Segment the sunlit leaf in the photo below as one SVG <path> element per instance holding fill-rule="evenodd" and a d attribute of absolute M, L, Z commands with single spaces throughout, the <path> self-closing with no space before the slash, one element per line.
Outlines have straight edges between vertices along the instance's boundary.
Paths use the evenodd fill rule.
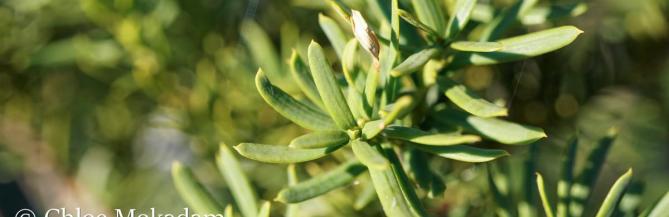
<path fill-rule="evenodd" d="M 297 173 L 297 169 L 295 164 L 289 164 L 287 168 L 288 184 L 289 186 L 293 186 L 298 184 L 299 182 Z M 300 205 L 298 204 L 290 204 L 286 205 L 285 217 L 299 217 Z"/>
<path fill-rule="evenodd" d="M 224 213 L 224 217 L 234 217 L 233 207 L 232 204 L 228 204 L 225 208 Z"/>
<path fill-rule="evenodd" d="M 377 197 L 375 189 L 373 185 L 369 184 L 365 186 L 361 192 L 356 198 L 353 206 L 355 210 L 361 210 L 376 199 Z"/>
<path fill-rule="evenodd" d="M 554 28 L 496 41 L 502 44 L 503 48 L 497 51 L 481 53 L 479 52 L 463 52 L 456 54 L 449 68 L 458 68 L 467 65 L 486 65 L 514 61 L 528 58 L 544 54 L 564 47 L 574 41 L 578 35 L 583 32 L 577 28 L 572 26 L 564 26 Z"/>
<path fill-rule="evenodd" d="M 513 24 L 526 14 L 528 10 L 532 8 L 539 0 L 517 0 L 515 3 L 498 15 L 491 21 L 486 23 L 483 27 L 484 27 L 481 35 L 480 41 L 488 41 L 495 40 L 501 37 L 504 32 Z"/>
<path fill-rule="evenodd" d="M 384 125 L 387 126 L 393 123 L 396 119 L 400 119 L 407 115 L 413 108 L 416 104 L 416 101 L 415 101 L 413 96 L 409 95 L 405 95 L 400 97 L 392 104 L 390 111 L 385 115 L 384 114 L 383 121 Z"/>
<path fill-rule="evenodd" d="M 302 60 L 297 52 L 293 49 L 289 64 L 291 73 L 294 79 L 301 90 L 310 101 L 322 108 L 324 108 L 323 103 L 319 95 L 312 77 L 308 66 Z"/>
<path fill-rule="evenodd" d="M 389 162 L 373 145 L 363 141 L 355 140 L 350 143 L 353 151 L 358 160 L 366 166 L 371 169 L 380 170 L 387 169 L 389 166 Z"/>
<path fill-rule="evenodd" d="M 445 33 L 446 23 L 445 17 L 442 6 L 437 1 L 431 0 L 411 0 L 412 5 L 418 18 L 420 21 L 436 31 L 442 37 Z"/>
<path fill-rule="evenodd" d="M 337 128 L 332 120 L 326 115 L 322 113 L 319 109 L 296 100 L 280 89 L 272 84 L 261 69 L 259 69 L 256 75 L 255 81 L 258 92 L 267 103 L 279 113 L 288 119 L 305 128 L 315 130 L 329 130 Z"/>
<path fill-rule="evenodd" d="M 426 216 L 425 211 L 417 197 L 412 186 L 409 186 L 408 179 L 394 153 L 392 150 L 385 150 L 385 154 L 389 159 L 391 163 L 391 168 L 389 169 L 380 170 L 370 169 L 370 174 L 379 199 L 380 200 L 384 211 L 387 216 L 392 217 Z"/>
<path fill-rule="evenodd" d="M 256 194 L 239 164 L 235 156 L 225 144 L 221 144 L 216 160 L 217 165 L 235 199 L 240 210 L 245 217 L 252 217 L 257 216 L 258 207 Z"/>
<path fill-rule="evenodd" d="M 631 168 L 627 172 L 620 177 L 618 179 L 613 185 L 609 191 L 598 211 L 595 217 L 607 217 L 611 216 L 614 212 L 620 200 L 624 194 L 627 187 L 631 179 L 633 173 Z"/>
<path fill-rule="evenodd" d="M 455 50 L 469 52 L 489 52 L 498 51 L 502 49 L 504 45 L 498 42 L 486 42 L 464 41 L 457 41 L 452 43 L 451 43 L 450 47 Z"/>
<path fill-rule="evenodd" d="M 398 12 L 398 16 L 400 17 L 408 23 L 421 30 L 433 37 L 436 38 L 440 37 L 440 34 L 430 27 L 426 25 L 414 17 L 408 12 L 403 10 L 399 10 Z"/>
<path fill-rule="evenodd" d="M 455 10 L 454 8 L 455 13 L 451 16 L 448 22 L 446 29 L 446 35 L 445 33 L 446 38 L 450 40 L 454 40 L 457 36 L 465 27 L 469 20 L 470 15 L 473 9 L 476 4 L 477 0 L 457 0 L 455 6 Z"/>
<path fill-rule="evenodd" d="M 172 176 L 174 184 L 182 199 L 192 208 L 197 212 L 203 214 L 221 213 L 224 209 L 221 205 L 218 204 L 207 190 L 196 179 L 190 169 L 184 166 L 179 162 L 174 162 L 172 165 Z"/>
<path fill-rule="evenodd" d="M 331 131 L 319 131 L 303 135 L 298 137 L 294 139 L 290 142 L 289 147 L 294 148 L 320 148 L 334 146 L 343 145 L 349 142 L 349 136 L 346 132 L 339 130 L 333 130 Z"/>
<path fill-rule="evenodd" d="M 537 173 L 536 174 L 536 180 L 537 186 L 541 200 L 543 207 L 544 210 L 547 217 L 554 217 L 554 212 L 551 206 L 551 204 L 547 196 L 545 191 L 544 180 L 541 174 Z"/>
<path fill-rule="evenodd" d="M 311 178 L 311 179 L 295 184 L 281 190 L 274 200 L 286 203 L 296 203 L 310 199 L 326 193 L 330 191 L 350 184 L 358 175 L 366 170 L 366 167 L 357 160 L 353 160 L 339 166 L 335 169 Z"/>
<path fill-rule="evenodd" d="M 323 53 L 321 46 L 317 42 L 312 41 L 308 48 L 309 63 L 312 75 L 319 93 L 326 109 L 336 124 L 343 130 L 350 129 L 356 125 L 356 123 L 345 99 L 336 80 L 334 73 Z"/>
<path fill-rule="evenodd" d="M 452 133 L 431 133 L 423 131 L 413 128 L 398 126 L 391 126 L 386 128 L 383 132 L 386 137 L 395 139 L 399 139 L 425 145 L 442 146 L 459 145 L 459 144 L 479 142 L 481 138 L 475 135 L 463 135 Z"/>
<path fill-rule="evenodd" d="M 317 159 L 327 155 L 341 147 L 341 145 L 339 145 L 321 148 L 305 149 L 291 148 L 287 146 L 250 143 L 242 143 L 234 147 L 235 150 L 243 156 L 258 161 L 270 163 L 298 163 Z"/>
<path fill-rule="evenodd" d="M 270 217 L 271 205 L 271 203 L 269 201 L 265 201 L 262 205 L 259 211 L 257 216 L 260 217 Z"/>
<path fill-rule="evenodd" d="M 465 130 L 474 132 L 488 138 L 504 144 L 515 145 L 522 145 L 531 143 L 546 136 L 542 129 L 540 128 L 518 124 L 495 118 L 484 118 L 475 116 L 471 116 L 463 113 L 447 109 L 436 113 L 433 116 L 436 121 L 464 126 Z"/>
<path fill-rule="evenodd" d="M 408 74 L 414 72 L 418 70 L 422 67 L 432 58 L 439 54 L 439 48 L 427 48 L 413 54 L 408 57 L 402 62 L 391 70 L 391 75 L 396 77 Z"/>
<path fill-rule="evenodd" d="M 669 192 L 668 190 L 662 197 L 646 210 L 639 215 L 639 217 L 661 217 L 666 214 L 669 213 Z"/>
<path fill-rule="evenodd" d="M 383 119 L 379 119 L 381 120 L 370 121 L 366 123 L 365 124 L 362 130 L 362 138 L 366 140 L 368 140 L 372 139 L 381 133 L 384 128 L 385 128 L 384 121 Z"/>
<path fill-rule="evenodd" d="M 444 79 L 441 83 L 445 90 L 445 95 L 456 105 L 462 109 L 474 115 L 481 117 L 485 117 L 506 116 L 508 113 L 507 109 L 487 101 L 474 92 L 470 90 L 465 86 L 448 79 Z"/>
<path fill-rule="evenodd" d="M 412 144 L 412 146 L 422 150 L 442 157 L 459 161 L 468 162 L 485 162 L 509 155 L 509 153 L 503 150 L 497 149 L 488 149 L 478 148 L 470 146 L 465 145 L 443 146 L 430 146 L 424 145 Z"/>
<path fill-rule="evenodd" d="M 340 59 L 343 58 L 343 52 L 345 44 L 348 40 L 344 33 L 340 28 L 338 24 L 332 19 L 323 14 L 319 14 L 319 23 L 321 28 L 330 42 L 337 54 Z"/>
<path fill-rule="evenodd" d="M 590 153 L 586 162 L 585 167 L 575 180 L 571 188 L 571 195 L 570 212 L 572 216 L 581 216 L 584 210 L 584 206 L 590 196 L 593 189 L 591 189 L 594 185 L 603 165 L 609 150 L 617 135 L 617 131 L 613 128 L 607 136 L 599 140 L 597 145 Z"/>
<path fill-rule="evenodd" d="M 273 45 L 266 32 L 258 24 L 251 20 L 245 20 L 241 26 L 240 35 L 249 49 L 250 53 L 257 64 L 262 68 L 268 71 L 268 73 L 272 79 L 280 80 L 285 73 L 283 72 L 276 50 Z"/>

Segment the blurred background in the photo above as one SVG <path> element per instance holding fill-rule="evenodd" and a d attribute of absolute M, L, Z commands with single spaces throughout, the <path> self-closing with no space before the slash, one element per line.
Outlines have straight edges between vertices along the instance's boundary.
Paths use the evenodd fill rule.
<path fill-rule="evenodd" d="M 18 209 L 29 208 L 42 212 L 50 208 L 82 208 L 84 213 L 111 213 L 114 208 L 145 210 L 152 207 L 165 213 L 180 213 L 185 205 L 174 189 L 170 176 L 170 165 L 175 159 L 186 163 L 222 204 L 233 203 L 231 195 L 213 162 L 219 144 L 235 145 L 246 141 L 284 144 L 306 131 L 278 115 L 257 94 L 252 79 L 259 66 L 268 71 L 284 71 L 292 48 L 304 53 L 311 38 L 326 44 L 327 40 L 318 23 L 318 14 L 323 12 L 343 24 L 343 20 L 322 1 L 304 0 L 276 1 L 264 0 L 0 0 L 0 217 L 12 217 Z M 550 137 L 535 144 L 539 153 L 537 169 L 546 176 L 549 188 L 554 188 L 559 174 L 558 163 L 569 139 L 577 133 L 582 142 L 576 167 L 580 167 L 593 145 L 611 126 L 619 129 L 619 138 L 613 145 L 595 190 L 595 201 L 600 201 L 613 181 L 629 167 L 634 168 L 636 186 L 645 189 L 638 200 L 643 207 L 661 196 L 669 186 L 669 0 L 590 0 L 586 12 L 579 16 L 513 29 L 508 35 L 567 24 L 574 25 L 585 31 L 574 43 L 556 52 L 528 60 L 487 67 L 470 67 L 464 73 L 465 84 L 492 99 L 502 99 L 510 108 L 509 120 L 543 127 Z M 448 214 L 459 203 L 491 210 L 491 200 L 485 182 L 485 171 L 478 165 L 469 165 L 465 169 L 448 174 L 445 198 L 430 201 L 429 209 Z M 262 199 L 270 200 L 286 182 L 285 166 L 253 162 L 239 157 L 247 174 Z M 349 189 L 329 194 L 325 199 L 314 199 L 302 213 L 306 216 L 355 216 L 349 207 L 331 201 L 347 201 Z M 508 162 L 527 159 L 528 148 L 514 148 Z M 353 8 L 369 10 L 372 0 L 351 0 L 346 2 Z M 502 7 L 512 4 L 513 0 L 479 0 L 484 3 Z M 305 166 L 306 173 L 318 173 L 328 162 Z M 381 215 L 377 204 L 362 212 L 361 216 Z M 273 211 L 280 217 L 281 205 L 276 205 Z M 328 55 L 334 59 L 334 51 L 328 47 Z"/>

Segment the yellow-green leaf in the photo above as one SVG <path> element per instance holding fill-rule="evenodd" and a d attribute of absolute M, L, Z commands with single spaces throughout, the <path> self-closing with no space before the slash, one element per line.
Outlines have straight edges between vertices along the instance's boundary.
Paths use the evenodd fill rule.
<path fill-rule="evenodd" d="M 452 49 L 460 51 L 471 52 L 489 52 L 498 51 L 502 49 L 504 45 L 498 42 L 487 42 L 465 41 L 456 41 L 458 42 L 453 42 L 450 46 Z"/>
<path fill-rule="evenodd" d="M 523 125 L 495 118 L 485 118 L 474 116 L 472 116 L 452 110 L 446 109 L 432 115 L 435 121 L 458 125 L 464 127 L 465 130 L 474 132 L 487 138 L 504 144 L 513 145 L 523 145 L 531 143 L 539 139 L 547 137 L 543 130 L 541 128 Z"/>
<path fill-rule="evenodd" d="M 551 206 L 551 204 L 547 196 L 545 191 L 544 180 L 541 174 L 540 173 L 536 173 L 536 180 L 537 186 L 541 200 L 543 207 L 544 210 L 547 217 L 554 217 L 554 212 Z"/>
<path fill-rule="evenodd" d="M 427 48 L 413 54 L 408 57 L 402 62 L 397 66 L 391 70 L 391 75 L 396 77 L 405 75 L 414 72 L 418 70 L 422 67 L 431 59 L 439 54 L 440 50 L 437 48 Z"/>
<path fill-rule="evenodd" d="M 620 177 L 618 179 L 611 188 L 608 193 L 598 211 L 595 217 L 608 217 L 612 215 L 616 209 L 618 204 L 620 200 L 624 194 L 627 187 L 631 179 L 633 173 L 631 168 L 627 172 Z"/>
<path fill-rule="evenodd" d="M 420 21 L 436 31 L 441 37 L 445 34 L 446 22 L 442 6 L 438 1 L 432 0 L 412 0 L 411 2 L 417 16 Z"/>
<path fill-rule="evenodd" d="M 470 15 L 477 1 L 475 0 L 457 0 L 455 6 L 455 12 L 450 18 L 447 25 L 446 30 L 446 38 L 449 40 L 454 40 L 461 31 L 463 29 L 464 29 L 469 20 Z"/>
<path fill-rule="evenodd" d="M 478 136 L 474 135 L 462 135 L 454 133 L 429 133 L 418 129 L 406 127 L 398 126 L 391 126 L 386 128 L 383 132 L 386 137 L 395 139 L 399 139 L 425 145 L 440 146 L 446 146 L 463 144 L 468 143 L 473 143 L 478 142 L 482 139 Z"/>
<path fill-rule="evenodd" d="M 471 114 L 481 117 L 485 117 L 506 116 L 508 113 L 506 108 L 496 105 L 484 99 L 474 92 L 470 90 L 465 86 L 461 84 L 457 84 L 456 82 L 446 79 L 444 79 L 442 84 L 446 90 L 445 95 L 457 106 Z"/>

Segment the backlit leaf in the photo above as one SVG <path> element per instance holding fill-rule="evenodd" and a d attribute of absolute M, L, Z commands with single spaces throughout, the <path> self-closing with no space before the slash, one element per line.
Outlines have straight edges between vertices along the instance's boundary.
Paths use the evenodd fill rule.
<path fill-rule="evenodd" d="M 541 174 L 540 173 L 536 173 L 536 180 L 537 186 L 541 200 L 543 207 L 544 210 L 547 217 L 554 217 L 554 212 L 551 206 L 551 204 L 547 196 L 545 191 L 544 180 Z"/>
<path fill-rule="evenodd" d="M 618 179 L 613 185 L 609 191 L 598 211 L 595 217 L 608 217 L 612 215 L 615 211 L 620 200 L 624 194 L 631 179 L 633 173 L 631 168 L 627 172 L 620 177 Z"/>

